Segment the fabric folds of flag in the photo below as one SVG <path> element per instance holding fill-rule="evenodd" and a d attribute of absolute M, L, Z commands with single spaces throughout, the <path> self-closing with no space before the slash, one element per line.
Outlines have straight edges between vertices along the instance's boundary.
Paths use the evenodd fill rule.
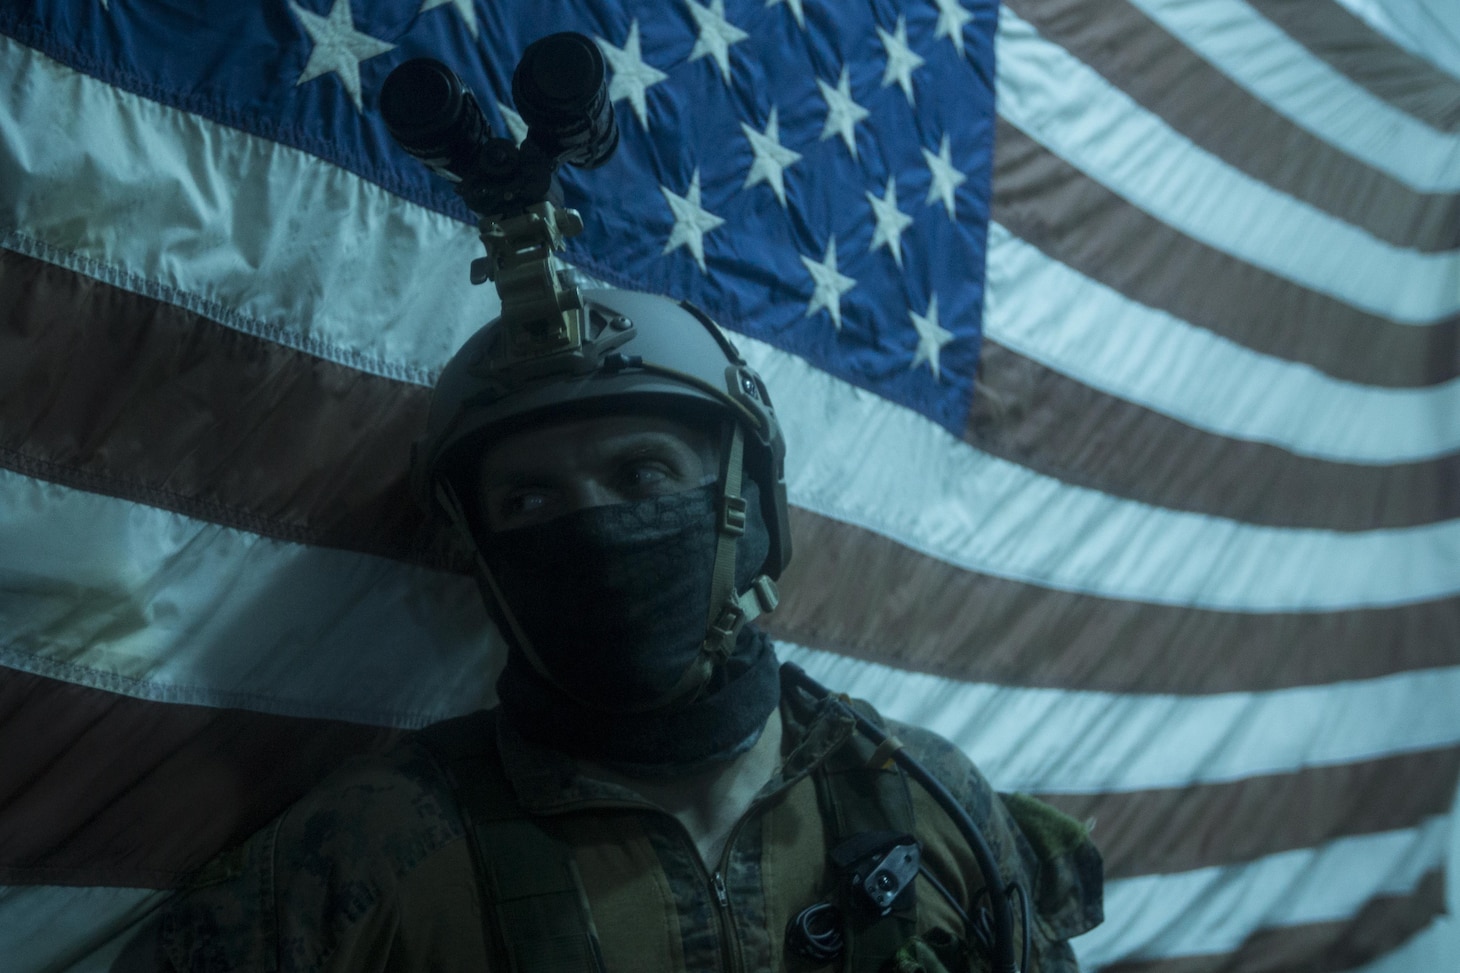
<path fill-rule="evenodd" d="M 1002 789 L 1035 793 L 1094 824 L 1108 867 L 1107 923 L 1075 944 L 1086 968 L 1151 973 L 1353 969 L 1440 944 L 1460 759 L 1460 69 L 1442 45 L 1328 4 L 1267 0 L 1009 0 L 926 0 L 508 4 L 294 0 L 165 8 L 119 0 L 59 0 L 0 12 L 0 754 L 0 954 L 14 970 L 108 969 L 132 930 L 212 855 L 260 827 L 347 755 L 489 702 L 499 652 L 470 580 L 426 528 L 405 487 L 406 462 L 439 367 L 496 305 L 465 278 L 480 247 L 460 203 L 388 141 L 374 103 L 388 70 L 412 56 L 435 56 L 463 74 L 499 132 L 522 133 L 509 99 L 511 69 L 525 44 L 553 30 L 580 30 L 604 52 L 624 143 L 610 166 L 564 180 L 589 227 L 571 257 L 591 277 L 696 300 L 723 322 L 770 386 L 787 433 L 796 551 L 771 628 L 784 659 L 960 744 Z"/>

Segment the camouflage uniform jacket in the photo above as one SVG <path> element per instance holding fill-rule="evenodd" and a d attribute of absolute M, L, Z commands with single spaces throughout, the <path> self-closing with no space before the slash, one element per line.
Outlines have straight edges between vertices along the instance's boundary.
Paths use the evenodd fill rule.
<path fill-rule="evenodd" d="M 480 915 L 480 893 L 460 813 L 437 765 L 419 743 L 410 738 L 389 752 L 353 760 L 241 847 L 210 863 L 189 891 L 175 898 L 154 928 L 162 968 L 200 973 L 231 971 L 486 971 L 488 963 Z M 810 772 L 853 733 L 851 720 L 789 688 L 783 695 L 783 763 L 736 825 L 713 875 L 680 821 L 624 788 L 580 775 L 570 759 L 531 745 L 502 724 L 497 746 L 520 805 L 532 815 L 550 815 L 569 840 L 608 971 L 833 971 L 785 952 L 784 931 L 792 915 L 826 896 L 825 833 Z M 1030 893 L 1036 916 L 1026 973 L 1074 973 L 1078 967 L 1067 940 L 1101 921 L 1100 858 L 1080 826 L 1028 797 L 997 795 L 961 752 L 931 732 L 887 720 L 885 724 L 963 803 L 983 831 L 1007 880 L 1016 877 Z M 909 786 L 925 862 L 965 907 L 983 884 L 972 855 L 944 812 L 916 783 Z M 940 927 L 962 937 L 962 923 L 929 882 L 917 881 L 919 933 Z"/>

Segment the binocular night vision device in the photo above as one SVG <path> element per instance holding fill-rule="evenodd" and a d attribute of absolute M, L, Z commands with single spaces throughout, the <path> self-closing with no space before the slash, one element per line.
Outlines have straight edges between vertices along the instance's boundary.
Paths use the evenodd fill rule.
<path fill-rule="evenodd" d="M 502 316 L 514 357 L 525 362 L 576 350 L 583 342 L 584 307 L 570 270 L 553 255 L 584 228 L 580 214 L 564 206 L 555 171 L 564 163 L 589 170 L 607 162 L 618 146 L 619 133 L 608 94 L 604 58 L 592 40 L 578 33 L 558 33 L 543 38 L 528 46 L 512 76 L 512 98 L 528 130 L 521 144 L 493 133 L 473 93 L 449 67 L 430 59 L 411 59 L 390 72 L 380 94 L 380 107 L 388 131 L 403 149 L 450 182 L 479 220 L 480 237 L 488 253 L 471 264 L 472 283 L 495 282 L 502 304 Z"/>

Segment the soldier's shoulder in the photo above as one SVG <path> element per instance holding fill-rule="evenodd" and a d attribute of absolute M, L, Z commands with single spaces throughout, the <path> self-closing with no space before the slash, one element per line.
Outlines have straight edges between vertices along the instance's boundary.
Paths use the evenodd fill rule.
<path fill-rule="evenodd" d="M 408 870 L 416 860 L 463 833 L 449 783 L 429 751 L 414 734 L 399 741 L 386 751 L 353 757 L 297 802 L 281 820 L 277 842 L 280 867 L 290 867 L 292 855 L 305 859 L 336 857 L 390 867 L 394 871 Z"/>
<path fill-rule="evenodd" d="M 888 733 L 903 743 L 912 755 L 961 799 L 991 798 L 994 792 L 992 785 L 973 761 L 964 751 L 942 735 L 921 726 L 884 717 Z"/>
<path fill-rule="evenodd" d="M 1027 794 L 998 792 L 969 757 L 957 746 L 934 731 L 888 718 L 886 730 L 905 744 L 909 752 L 949 789 L 981 827 L 988 826 L 1012 842 L 1002 849 L 1004 864 L 1021 868 L 1033 899 L 1031 903 L 1049 938 L 1059 940 L 1071 938 L 1098 926 L 1103 919 L 1103 862 L 1086 826 L 1045 802 Z"/>
<path fill-rule="evenodd" d="M 292 966 L 304 966 L 327 953 L 346 930 L 386 905 L 405 876 L 441 849 L 464 835 L 449 786 L 429 751 L 413 736 L 404 737 L 386 750 L 352 757 L 244 844 L 226 851 L 198 871 L 190 885 L 167 905 L 158 924 L 160 953 L 176 969 L 215 971 L 271 969 L 280 955 L 301 961 Z"/>
<path fill-rule="evenodd" d="M 964 751 L 943 736 L 922 726 L 885 716 L 867 701 L 853 698 L 851 704 L 886 733 L 948 790 L 979 824 L 999 816 L 996 793 L 989 781 Z"/>

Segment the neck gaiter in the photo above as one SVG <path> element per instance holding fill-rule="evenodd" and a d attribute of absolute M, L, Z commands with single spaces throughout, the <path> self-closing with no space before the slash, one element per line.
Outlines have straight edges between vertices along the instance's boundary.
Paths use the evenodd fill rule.
<path fill-rule="evenodd" d="M 693 699 L 672 708 L 627 712 L 657 699 L 673 688 L 698 656 L 705 633 L 716 540 L 716 485 L 677 494 L 583 510 L 540 524 L 482 536 L 482 554 L 506 602 L 551 679 L 537 672 L 507 631 L 510 658 L 497 686 L 505 715 L 526 738 L 572 755 L 666 776 L 690 772 L 718 759 L 729 759 L 750 746 L 779 700 L 778 666 L 769 639 L 749 625 L 742 630 L 733 654 Z M 767 554 L 770 537 L 760 514 L 758 491 L 752 480 L 743 491 L 750 506 L 746 532 L 737 543 L 737 590 L 745 591 Z"/>

